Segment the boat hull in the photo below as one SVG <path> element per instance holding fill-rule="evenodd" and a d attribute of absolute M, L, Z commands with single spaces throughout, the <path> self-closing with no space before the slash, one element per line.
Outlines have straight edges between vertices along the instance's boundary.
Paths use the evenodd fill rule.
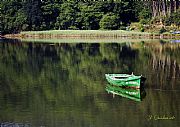
<path fill-rule="evenodd" d="M 145 79 L 145 78 L 141 76 L 130 75 L 124 74 L 107 74 L 105 75 L 108 82 L 112 85 L 124 87 L 127 87 L 140 88 L 142 84 L 143 86 Z M 120 78 L 122 77 L 128 77 L 126 78 Z M 114 77 L 119 77 L 119 79 L 117 78 Z"/>

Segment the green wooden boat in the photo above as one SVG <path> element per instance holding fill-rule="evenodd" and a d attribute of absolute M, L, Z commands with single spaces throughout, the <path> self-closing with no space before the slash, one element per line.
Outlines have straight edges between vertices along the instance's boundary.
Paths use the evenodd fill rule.
<path fill-rule="evenodd" d="M 114 95 L 119 95 L 126 98 L 136 101 L 142 101 L 142 100 L 146 95 L 146 93 L 144 89 L 132 89 L 126 88 L 115 86 L 109 84 L 106 86 L 106 90 L 108 93 L 112 93 Z"/>
<path fill-rule="evenodd" d="M 138 90 L 141 86 L 142 85 L 143 85 L 146 78 L 145 78 L 142 76 L 136 76 L 132 73 L 131 75 L 127 74 L 105 74 L 105 76 L 108 82 L 113 85 L 124 87 L 129 87 L 138 88 Z"/>

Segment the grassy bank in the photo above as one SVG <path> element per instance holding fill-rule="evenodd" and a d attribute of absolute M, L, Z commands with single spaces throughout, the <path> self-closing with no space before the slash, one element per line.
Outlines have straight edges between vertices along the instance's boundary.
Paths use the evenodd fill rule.
<path fill-rule="evenodd" d="M 14 38 L 18 38 L 22 39 L 31 38 L 45 39 L 58 38 L 87 38 L 91 39 L 96 38 L 94 39 L 109 38 L 123 38 L 140 39 L 145 39 L 143 38 L 150 39 L 160 39 L 165 38 L 169 39 L 174 38 L 180 38 L 180 35 L 173 35 L 169 33 L 163 34 L 154 33 L 142 32 L 131 31 L 119 30 L 50 30 L 46 31 L 25 31 L 18 34 L 12 35 L 14 34 L 7 35 L 4 37 Z"/>
<path fill-rule="evenodd" d="M 47 31 L 26 31 L 19 33 L 21 34 L 10 35 L 6 35 L 7 37 L 9 36 L 13 36 L 23 38 L 68 38 L 66 37 L 71 38 L 109 38 L 126 37 L 143 36 L 148 36 L 151 34 L 144 32 L 145 33 L 141 32 L 126 31 L 120 30 L 49 30 Z"/>
<path fill-rule="evenodd" d="M 48 31 L 33 31 L 21 32 L 21 34 L 47 34 L 58 35 L 56 34 L 65 35 L 78 35 L 87 34 L 85 35 L 89 34 L 93 34 L 96 35 L 100 34 L 105 35 L 111 35 L 118 34 L 116 35 L 123 34 L 141 34 L 146 35 L 150 33 L 144 32 L 136 32 L 132 31 L 116 30 L 50 30 Z"/>

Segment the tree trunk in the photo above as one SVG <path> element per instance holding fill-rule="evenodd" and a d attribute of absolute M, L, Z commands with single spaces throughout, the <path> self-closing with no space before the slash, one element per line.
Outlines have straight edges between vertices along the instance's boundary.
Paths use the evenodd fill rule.
<path fill-rule="evenodd" d="M 158 15 L 158 2 L 155 0 L 153 0 L 153 10 L 152 8 L 153 12 L 153 17 L 159 16 Z"/>
<path fill-rule="evenodd" d="M 163 0 L 163 4 L 162 2 L 163 6 L 162 4 L 163 8 L 163 16 L 165 16 L 166 18 L 167 14 L 167 4 L 166 0 Z"/>
<path fill-rule="evenodd" d="M 176 12 L 179 8 L 179 0 L 175 0 L 175 10 Z"/>
<path fill-rule="evenodd" d="M 172 0 L 170 0 L 170 16 L 173 11 L 174 13 L 174 1 Z"/>

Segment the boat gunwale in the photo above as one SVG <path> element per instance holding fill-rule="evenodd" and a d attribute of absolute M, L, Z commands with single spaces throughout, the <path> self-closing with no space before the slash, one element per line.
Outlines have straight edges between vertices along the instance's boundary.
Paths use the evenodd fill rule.
<path fill-rule="evenodd" d="M 126 74 L 105 74 L 107 79 L 107 77 L 108 77 L 113 80 L 115 80 L 118 81 L 116 80 L 122 81 L 131 80 L 135 80 L 140 78 L 143 76 L 138 76 Z M 116 77 L 117 77 L 117 78 L 116 79 Z M 121 77 L 122 77 L 122 78 L 121 79 Z"/>

